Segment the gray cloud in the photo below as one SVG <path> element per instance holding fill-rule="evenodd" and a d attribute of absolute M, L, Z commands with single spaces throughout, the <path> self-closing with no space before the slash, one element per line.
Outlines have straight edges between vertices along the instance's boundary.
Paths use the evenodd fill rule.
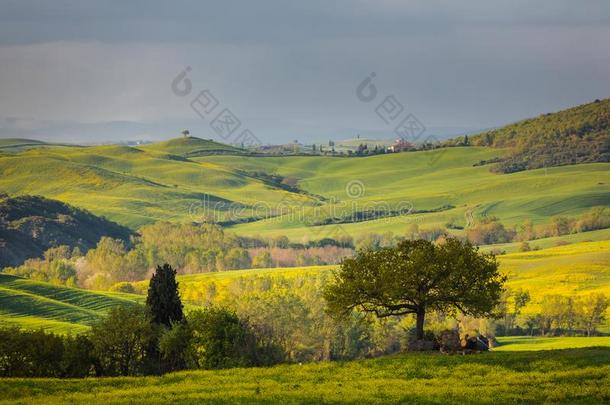
<path fill-rule="evenodd" d="M 187 64 L 193 67 L 191 78 L 196 89 L 208 88 L 263 140 L 322 139 L 358 133 L 392 134 L 369 105 L 359 102 L 354 93 L 357 83 L 374 70 L 381 94 L 393 94 L 429 127 L 483 128 L 605 97 L 610 93 L 610 44 L 610 3 L 603 1 L 513 1 L 502 4 L 486 1 L 366 1 L 304 2 L 268 1 L 179 2 L 123 1 L 59 1 L 0 1 L 0 118 L 16 117 L 27 122 L 39 122 L 35 135 L 71 133 L 70 138 L 94 124 L 107 129 L 109 138 L 134 136 L 163 137 L 174 126 L 196 126 L 203 137 L 212 136 L 205 122 L 198 122 L 187 101 L 172 95 L 168 84 Z M 115 121 L 134 122 L 116 131 Z M 16 132 L 5 125 L 0 136 Z M 28 135 L 23 127 L 18 133 Z"/>

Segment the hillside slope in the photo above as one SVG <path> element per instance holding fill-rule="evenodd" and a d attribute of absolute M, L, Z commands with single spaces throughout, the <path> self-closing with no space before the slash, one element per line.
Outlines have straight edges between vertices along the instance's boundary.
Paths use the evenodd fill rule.
<path fill-rule="evenodd" d="M 610 162 L 610 99 L 605 99 L 557 112 L 545 114 L 538 117 L 524 120 L 507 126 L 482 133 L 470 138 L 471 144 L 481 146 L 489 146 L 497 148 L 511 148 L 511 152 L 497 165 L 497 170 L 507 173 L 530 169 L 582 163 L 605 162 Z"/>
<path fill-rule="evenodd" d="M 95 246 L 102 236 L 108 236 L 128 241 L 131 231 L 123 226 L 61 202 L 37 196 L 20 196 L 12 198 L 0 196 L 0 267 L 20 265 L 26 258 L 41 257 L 44 251 L 54 246 L 67 245 L 73 248 L 77 247 L 84 252 Z"/>
<path fill-rule="evenodd" d="M 0 152 L 12 153 L 34 148 L 43 148 L 41 147 L 50 148 L 73 147 L 77 147 L 77 145 L 64 144 L 60 143 L 50 143 L 37 140 L 30 139 L 16 138 L 4 138 L 0 140 Z"/>
<path fill-rule="evenodd" d="M 111 307 L 119 305 L 129 305 L 142 299 L 141 297 L 119 293 L 96 292 L 85 290 L 54 285 L 0 273 L 0 325 L 14 325 L 29 329 L 36 329 L 41 328 L 60 333 L 70 333 L 74 334 L 88 330 L 89 326 L 98 319 Z"/>
<path fill-rule="evenodd" d="M 161 220 L 186 221 L 201 220 L 205 213 L 220 219 L 231 214 L 230 210 L 242 206 L 250 206 L 262 200 L 273 204 L 286 199 L 288 191 L 268 184 L 263 180 L 221 165 L 197 162 L 163 149 L 163 145 L 152 145 L 146 149 L 113 145 L 81 148 L 45 149 L 34 149 L 13 154 L 0 155 L 0 189 L 13 195 L 34 194 L 67 202 L 135 229 L 140 226 Z M 302 195 L 296 195 L 290 199 L 308 203 L 312 198 Z M 182 149 L 183 154 L 189 154 L 188 149 Z M 174 152 L 181 152 L 170 148 Z"/>
<path fill-rule="evenodd" d="M 185 157 L 203 156 L 213 154 L 235 154 L 239 155 L 247 152 L 245 150 L 211 140 L 207 140 L 195 137 L 183 137 L 181 138 L 174 138 L 167 141 L 141 146 L 140 149 L 147 150 L 161 151 Z"/>
<path fill-rule="evenodd" d="M 576 216 L 596 206 L 610 207 L 610 163 L 585 164 L 533 170 L 507 175 L 501 175 L 490 172 L 487 166 L 472 166 L 479 161 L 501 156 L 506 150 L 477 147 L 455 147 L 429 151 L 401 153 L 360 158 L 304 157 L 250 157 L 214 156 L 198 158 L 194 160 L 250 171 L 263 171 L 294 179 L 300 188 L 313 194 L 323 196 L 328 200 L 325 205 L 294 213 L 255 222 L 236 225 L 233 229 L 239 234 L 274 236 L 283 234 L 296 241 L 347 234 L 355 237 L 370 232 L 384 233 L 388 230 L 402 235 L 409 224 L 416 224 L 422 228 L 454 226 L 449 232 L 459 235 L 463 232 L 456 228 L 467 226 L 470 217 L 496 216 L 507 226 L 522 224 L 526 220 L 532 220 L 536 224 L 548 223 L 551 217 L 557 215 Z M 312 226 L 312 222 L 339 215 L 343 209 L 349 213 L 373 207 L 397 207 L 402 204 L 413 208 L 412 215 L 387 216 L 373 220 Z M 348 191 L 350 185 L 358 185 L 357 194 Z"/>

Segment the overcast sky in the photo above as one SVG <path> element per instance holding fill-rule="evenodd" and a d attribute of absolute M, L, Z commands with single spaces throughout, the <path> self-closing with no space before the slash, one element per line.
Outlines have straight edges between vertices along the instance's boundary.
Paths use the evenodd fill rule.
<path fill-rule="evenodd" d="M 196 136 L 218 138 L 208 123 L 225 107 L 264 143 L 296 139 L 300 141 L 347 138 L 358 134 L 392 138 L 393 123 L 386 124 L 374 110 L 390 94 L 427 127 L 429 133 L 449 133 L 490 127 L 610 96 L 610 1 L 562 0 L 460 1 L 284 1 L 78 1 L 0 1 L 0 137 L 23 136 L 94 143 L 106 139 L 170 138 L 186 127 Z M 205 88 L 219 101 L 217 109 L 202 119 L 191 109 L 190 102 Z M 356 96 L 356 87 L 373 71 L 378 95 L 372 102 L 364 102 Z M 192 91 L 184 97 L 172 92 L 171 82 L 188 66 Z"/>

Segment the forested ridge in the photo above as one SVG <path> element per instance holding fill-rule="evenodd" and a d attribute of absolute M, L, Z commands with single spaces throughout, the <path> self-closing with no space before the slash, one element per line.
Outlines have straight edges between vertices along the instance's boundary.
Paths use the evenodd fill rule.
<path fill-rule="evenodd" d="M 581 163 L 610 162 L 610 99 L 604 99 L 553 113 L 546 114 L 514 123 L 501 128 L 484 132 L 471 137 L 465 143 L 476 146 L 487 146 L 497 148 L 510 148 L 511 150 L 505 158 L 500 160 L 495 168 L 499 172 L 510 173 L 524 170 Z"/>
<path fill-rule="evenodd" d="M 11 198 L 6 195 L 0 194 L 0 267 L 19 265 L 28 258 L 39 257 L 48 249 L 56 246 L 65 245 L 85 251 L 96 246 L 102 236 L 106 236 L 127 241 L 131 233 L 129 229 L 108 220 L 56 200 L 47 199 L 39 196 L 19 196 Z"/>

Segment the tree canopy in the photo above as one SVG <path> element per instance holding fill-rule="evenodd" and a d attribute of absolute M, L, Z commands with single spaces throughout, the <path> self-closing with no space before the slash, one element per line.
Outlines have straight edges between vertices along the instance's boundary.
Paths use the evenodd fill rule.
<path fill-rule="evenodd" d="M 425 240 L 403 241 L 396 247 L 383 248 L 377 251 L 363 251 L 353 258 L 345 259 L 335 277 L 335 281 L 328 286 L 324 293 L 328 310 L 332 313 L 345 315 L 355 310 L 373 313 L 380 318 L 400 315 L 415 314 L 417 318 L 416 329 L 417 339 L 422 339 L 424 335 L 423 327 L 426 311 L 435 311 L 452 313 L 458 310 L 467 315 L 478 316 L 489 316 L 500 299 L 506 277 L 500 274 L 495 256 L 481 253 L 468 242 L 464 242 L 448 237 L 444 244 L 437 245 Z"/>

